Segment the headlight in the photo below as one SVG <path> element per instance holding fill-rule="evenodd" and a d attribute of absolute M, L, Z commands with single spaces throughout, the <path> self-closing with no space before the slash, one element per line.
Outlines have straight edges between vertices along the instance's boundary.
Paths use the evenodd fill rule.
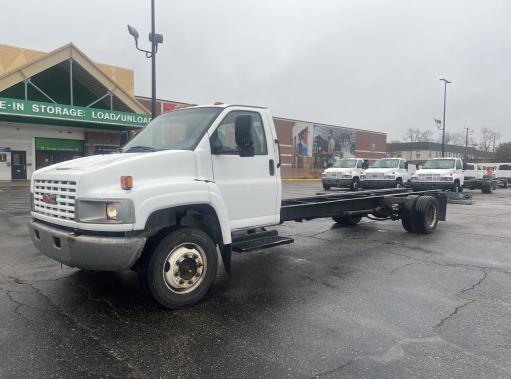
<path fill-rule="evenodd" d="M 342 178 L 347 179 L 351 179 L 352 177 L 352 175 L 342 175 Z"/>
<path fill-rule="evenodd" d="M 366 179 L 366 175 L 361 175 L 360 178 L 362 179 Z"/>
<path fill-rule="evenodd" d="M 440 180 L 443 181 L 453 181 L 453 177 L 449 176 L 447 177 L 441 177 Z"/>
<path fill-rule="evenodd" d="M 121 207 L 120 203 L 116 202 L 112 202 L 114 203 L 107 203 L 106 206 L 106 215 L 107 219 L 112 220 L 117 220 L 118 215 L 119 215 L 121 208 Z"/>
<path fill-rule="evenodd" d="M 411 176 L 410 180 L 412 180 L 413 181 L 418 179 L 418 177 L 416 176 Z"/>
<path fill-rule="evenodd" d="M 112 200 L 101 201 L 91 200 L 77 200 L 76 205 L 76 221 L 86 223 L 105 223 L 124 224 L 135 223 L 135 215 L 133 202 L 128 199 L 114 199 Z"/>
<path fill-rule="evenodd" d="M 395 176 L 393 175 L 385 175 L 384 178 L 387 179 L 394 180 L 395 178 Z"/>

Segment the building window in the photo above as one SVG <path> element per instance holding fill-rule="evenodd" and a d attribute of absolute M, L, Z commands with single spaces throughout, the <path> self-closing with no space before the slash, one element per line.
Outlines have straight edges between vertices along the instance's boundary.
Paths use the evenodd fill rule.
<path fill-rule="evenodd" d="M 416 155 L 416 159 L 420 159 L 420 152 L 417 152 Z"/>
<path fill-rule="evenodd" d="M 376 147 L 374 143 L 373 142 L 370 146 L 370 149 L 373 153 L 376 149 Z"/>

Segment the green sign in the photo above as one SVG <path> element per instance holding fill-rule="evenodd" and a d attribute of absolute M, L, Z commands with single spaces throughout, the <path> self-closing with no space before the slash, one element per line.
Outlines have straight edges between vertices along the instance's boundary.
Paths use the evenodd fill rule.
<path fill-rule="evenodd" d="M 143 128 L 151 119 L 150 115 L 106 110 L 50 103 L 38 102 L 7 98 L 0 98 L 0 114 L 50 119 L 54 119 L 92 123 L 127 126 Z"/>
<path fill-rule="evenodd" d="M 35 140 L 35 149 L 41 151 L 56 151 L 79 152 L 83 152 L 84 148 L 83 141 L 79 140 L 65 139 L 41 138 L 37 137 Z"/>

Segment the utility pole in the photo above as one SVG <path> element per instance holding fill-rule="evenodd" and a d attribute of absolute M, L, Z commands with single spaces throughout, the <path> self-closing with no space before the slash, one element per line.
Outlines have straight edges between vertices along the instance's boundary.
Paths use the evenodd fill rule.
<path fill-rule="evenodd" d="M 469 136 L 469 132 L 471 135 L 472 130 L 468 127 L 464 127 L 464 128 L 466 132 L 465 150 L 465 159 L 468 159 L 468 148 Z"/>
<path fill-rule="evenodd" d="M 444 83 L 444 96 L 443 115 L 443 122 L 442 141 L 442 157 L 446 156 L 445 155 L 445 125 L 446 105 L 446 88 L 447 84 L 453 83 L 444 78 L 441 79 L 438 80 L 445 82 Z"/>

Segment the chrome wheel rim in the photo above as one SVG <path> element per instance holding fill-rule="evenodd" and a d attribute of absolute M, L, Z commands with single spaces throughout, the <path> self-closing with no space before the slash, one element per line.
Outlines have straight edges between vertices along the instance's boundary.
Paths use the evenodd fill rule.
<path fill-rule="evenodd" d="M 191 292 L 200 285 L 204 279 L 207 269 L 207 262 L 205 254 L 203 250 L 199 245 L 192 243 L 184 243 L 171 250 L 167 256 L 163 268 L 163 276 L 165 284 L 171 291 L 182 294 Z"/>
<path fill-rule="evenodd" d="M 437 216 L 437 209 L 436 207 L 432 205 L 430 208 L 429 214 L 428 215 L 428 219 L 427 221 L 429 228 L 433 228 L 436 222 Z"/>

